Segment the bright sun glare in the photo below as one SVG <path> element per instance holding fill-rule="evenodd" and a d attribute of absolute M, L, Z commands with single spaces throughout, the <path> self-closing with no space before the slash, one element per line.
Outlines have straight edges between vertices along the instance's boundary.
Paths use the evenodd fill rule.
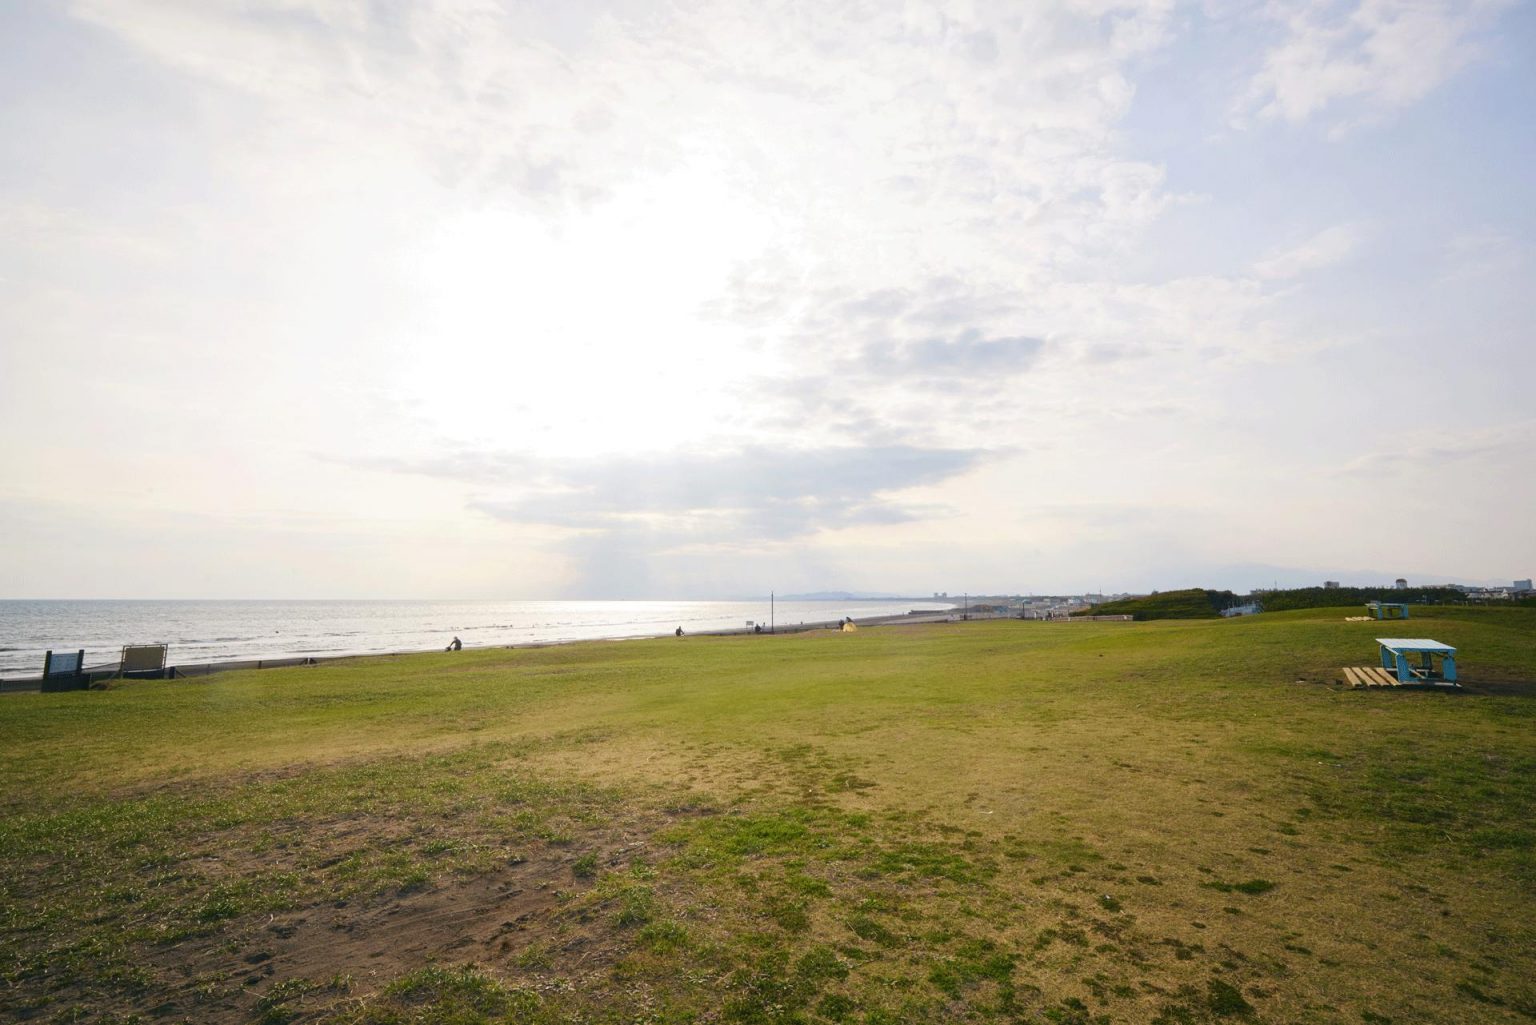
<path fill-rule="evenodd" d="M 721 294 L 735 265 L 761 250 L 770 241 L 771 219 L 754 203 L 723 186 L 719 175 L 693 171 L 626 188 L 593 207 L 556 216 L 505 209 L 473 211 L 444 223 L 419 260 L 422 333 L 409 374 L 425 413 L 443 435 L 466 442 L 570 456 L 669 447 L 728 429 L 734 405 L 729 386 L 747 375 L 743 335 L 702 315 L 704 305 Z"/>

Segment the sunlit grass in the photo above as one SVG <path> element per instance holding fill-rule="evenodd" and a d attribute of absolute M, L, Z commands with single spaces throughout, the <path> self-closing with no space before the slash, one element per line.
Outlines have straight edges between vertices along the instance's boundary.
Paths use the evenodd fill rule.
<path fill-rule="evenodd" d="M 695 638 L 384 659 L 0 700 L 0 742 L 8 757 L 0 840 L 0 978 L 18 1013 L 41 1020 L 472 1022 L 589 1020 L 1203 1022 L 1507 1021 L 1536 1018 L 1536 692 L 1536 610 L 1453 610 L 1415 620 L 1414 631 L 1458 646 L 1469 695 L 1332 688 L 1339 665 L 1368 663 L 1376 631 L 1327 609 L 1234 621 L 1104 624 L 976 623 L 772 637 Z M 305 941 L 408 921 L 460 914 L 498 929 L 428 946 L 380 975 L 366 956 Z M 384 926 L 367 950 L 411 941 Z"/>

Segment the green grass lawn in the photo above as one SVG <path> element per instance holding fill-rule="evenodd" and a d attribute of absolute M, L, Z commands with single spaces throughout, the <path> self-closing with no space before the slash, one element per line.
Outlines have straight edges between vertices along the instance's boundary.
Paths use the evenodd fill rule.
<path fill-rule="evenodd" d="M 978 622 L 777 636 L 707 637 L 422 655 L 0 699 L 4 818 L 0 831 L 0 1021 L 333 1023 L 628 1022 L 1522 1022 L 1536 1016 L 1536 609 L 1428 610 L 1406 631 L 1458 645 L 1467 694 L 1339 689 L 1338 667 L 1371 663 L 1380 623 L 1345 623 L 1351 608 L 1138 624 Z"/>

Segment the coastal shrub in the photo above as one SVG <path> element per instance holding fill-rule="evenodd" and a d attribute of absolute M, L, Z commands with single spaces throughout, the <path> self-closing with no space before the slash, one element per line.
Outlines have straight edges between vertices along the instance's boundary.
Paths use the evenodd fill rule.
<path fill-rule="evenodd" d="M 1232 591 L 1218 591 L 1193 588 L 1181 590 L 1161 592 L 1141 597 L 1122 599 L 1100 604 L 1083 611 L 1078 615 L 1132 615 L 1138 620 L 1183 619 L 1200 619 L 1219 618 L 1221 609 L 1240 602 Z"/>

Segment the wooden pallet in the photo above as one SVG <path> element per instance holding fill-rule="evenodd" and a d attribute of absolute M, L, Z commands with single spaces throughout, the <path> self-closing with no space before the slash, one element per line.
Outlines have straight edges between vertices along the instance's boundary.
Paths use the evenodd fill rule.
<path fill-rule="evenodd" d="M 1342 671 L 1347 682 L 1354 688 L 1388 686 L 1396 687 L 1403 685 L 1394 674 L 1378 666 L 1368 666 L 1364 667 L 1344 667 Z"/>

